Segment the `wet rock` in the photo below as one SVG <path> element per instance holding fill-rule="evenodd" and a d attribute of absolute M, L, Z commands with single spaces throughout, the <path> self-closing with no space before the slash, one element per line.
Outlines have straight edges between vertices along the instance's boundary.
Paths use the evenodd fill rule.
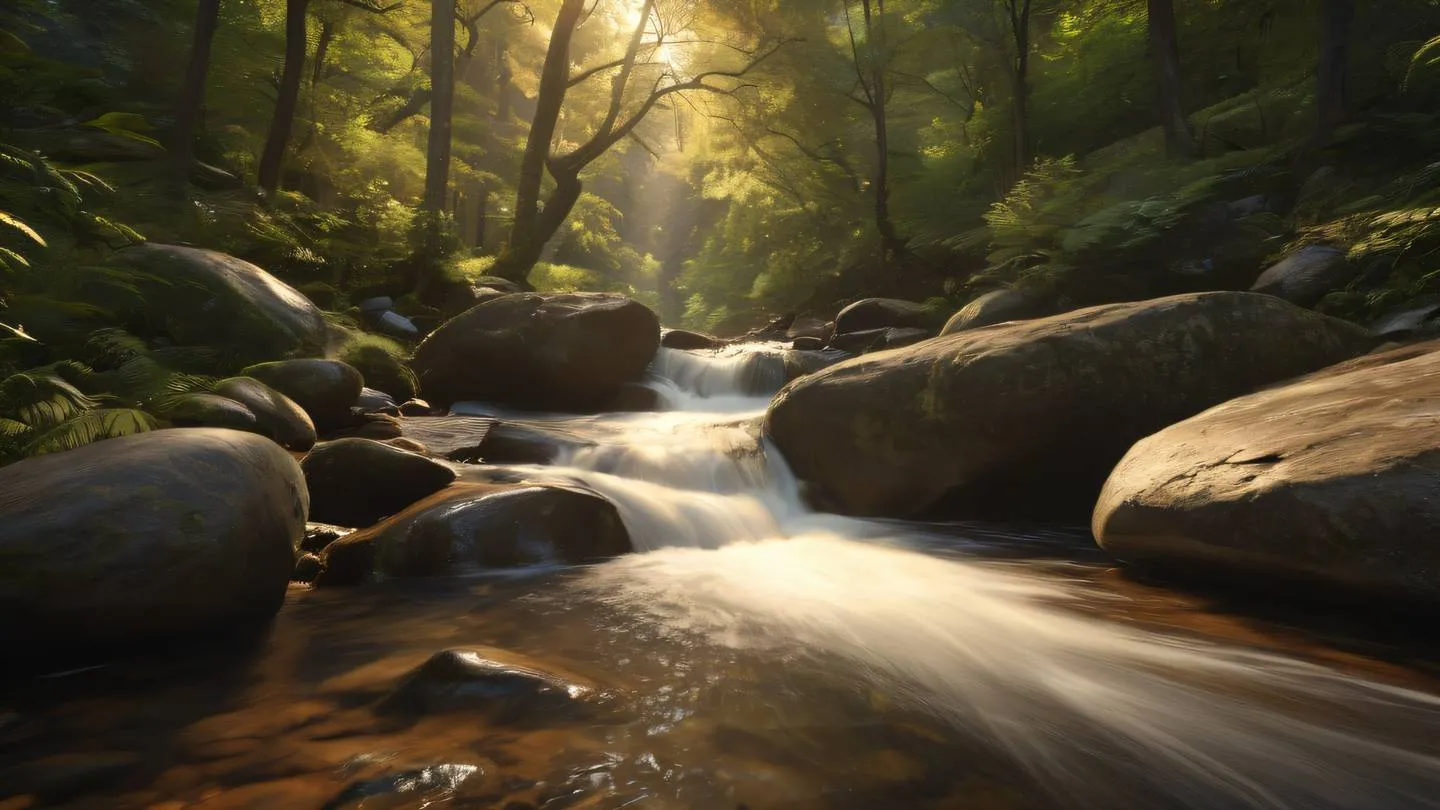
<path fill-rule="evenodd" d="M 322 550 L 335 541 L 353 532 L 354 528 L 315 522 L 309 522 L 306 526 L 303 538 L 300 545 L 302 551 L 314 553 Z"/>
<path fill-rule="evenodd" d="M 884 328 L 835 335 L 830 341 L 829 348 L 853 354 L 861 354 L 910 345 L 936 336 L 933 330 L 914 328 Z"/>
<path fill-rule="evenodd" d="M 256 415 L 242 403 L 228 397 L 209 393 L 195 393 L 183 396 L 172 403 L 165 411 L 168 420 L 177 427 L 196 427 L 221 428 L 256 433 L 260 432 Z"/>
<path fill-rule="evenodd" d="M 363 313 L 370 314 L 379 314 L 393 309 L 395 305 L 394 299 L 389 296 L 377 296 L 363 300 L 357 304 L 357 308 Z"/>
<path fill-rule="evenodd" d="M 228 429 L 164 430 L 113 439 L 0 467 L 0 558 L 5 560 L 0 596 L 8 620 L 0 623 L 0 639 L 7 643 L 51 642 L 62 638 L 67 645 L 128 641 L 219 629 L 273 615 L 282 602 L 305 525 L 309 501 L 299 467 L 288 453 L 267 438 Z"/>
<path fill-rule="evenodd" d="M 223 345 L 233 347 L 249 360 L 323 350 L 328 330 L 322 313 L 308 298 L 260 268 L 230 255 L 202 249 L 150 243 L 118 251 L 117 260 L 165 280 L 165 285 L 145 286 L 146 311 L 137 317 L 154 317 L 148 313 L 164 312 L 164 330 L 181 345 Z"/>
<path fill-rule="evenodd" d="M 304 410 L 292 400 L 261 382 L 252 378 L 234 377 L 222 381 L 215 386 L 216 393 L 242 404 L 254 415 L 255 423 L 254 432 L 268 436 L 285 448 L 301 452 L 307 451 L 315 444 L 317 437 L 314 425 Z"/>
<path fill-rule="evenodd" d="M 301 463 L 311 500 L 311 516 L 317 521 L 345 526 L 367 527 L 446 487 L 455 480 L 455 472 L 447 466 L 418 454 L 367 439 L 346 438 L 319 444 Z"/>
<path fill-rule="evenodd" d="M 626 383 L 611 401 L 605 410 L 615 412 L 651 412 L 665 409 L 665 402 L 656 390 L 648 386 L 637 383 Z"/>
<path fill-rule="evenodd" d="M 320 433 L 347 426 L 351 420 L 351 406 L 359 399 L 363 386 L 363 378 L 359 371 L 344 362 L 322 359 L 297 359 L 262 363 L 245 368 L 242 375 L 256 379 L 288 397 L 304 409 Z"/>
<path fill-rule="evenodd" d="M 340 359 L 360 372 L 365 386 L 382 392 L 398 402 L 412 399 L 418 391 L 418 381 L 413 371 L 399 358 L 393 355 L 382 346 L 362 344 L 343 351 Z"/>
<path fill-rule="evenodd" d="M 1434 542 L 1434 528 L 1440 521 L 1440 407 L 1440 344 L 1434 342 L 1370 356 L 1219 405 L 1138 442 L 1115 469 L 1103 491 L 1093 517 L 1093 530 L 1102 547 L 1122 560 L 1226 578 L 1235 574 L 1314 581 L 1389 597 L 1440 600 L 1440 550 Z"/>
<path fill-rule="evenodd" d="M 947 321 L 940 334 L 947 335 L 1014 320 L 1032 318 L 1042 314 L 1042 308 L 1037 302 L 1018 290 L 1004 288 L 988 292 L 972 300 Z"/>
<path fill-rule="evenodd" d="M 792 340 L 803 338 L 812 338 L 824 341 L 830 337 L 834 329 L 834 323 L 828 323 L 823 319 L 812 316 L 797 316 L 786 331 L 785 338 Z"/>
<path fill-rule="evenodd" d="M 393 447 L 422 455 L 429 455 L 429 449 L 423 444 L 416 440 L 403 436 L 383 440 L 383 443 Z"/>
<path fill-rule="evenodd" d="M 419 337 L 421 331 L 414 321 L 393 311 L 388 311 L 380 314 L 376 320 L 376 326 L 381 333 L 404 339 L 414 339 Z"/>
<path fill-rule="evenodd" d="M 33 795 L 46 802 L 57 803 L 103 788 L 117 781 L 140 764 L 141 758 L 134 753 L 105 751 L 54 755 L 0 770 L 0 795 Z"/>
<path fill-rule="evenodd" d="M 472 284 L 480 288 L 489 288 L 505 294 L 513 294 L 525 292 L 521 286 L 515 282 L 498 276 L 483 276 L 472 279 Z"/>
<path fill-rule="evenodd" d="M 400 412 L 402 416 L 409 417 L 417 417 L 436 416 L 443 415 L 443 411 L 433 407 L 426 401 L 422 399 L 410 399 L 400 405 Z"/>
<path fill-rule="evenodd" d="M 542 719 L 559 711 L 572 710 L 593 691 L 590 687 L 532 668 L 494 660 L 475 650 L 451 649 L 436 654 L 408 676 L 375 707 L 377 712 L 416 715 L 471 711 L 485 713 L 495 722 Z"/>
<path fill-rule="evenodd" d="M 1435 329 L 1436 317 L 1440 312 L 1440 300 L 1413 301 L 1403 307 L 1386 313 L 1372 325 L 1370 331 L 1372 335 L 1378 338 L 1402 338 Z"/>
<path fill-rule="evenodd" d="M 318 584 L 343 585 L 364 581 L 374 574 L 397 577 L 442 575 L 461 568 L 501 568 L 540 564 L 591 562 L 631 551 L 629 538 L 613 504 L 604 498 L 588 492 L 552 486 L 459 484 L 413 505 L 375 527 L 351 535 L 328 546 L 323 557 L 326 569 Z"/>
<path fill-rule="evenodd" d="M 785 353 L 783 359 L 786 381 L 792 381 L 800 377 L 817 372 L 853 356 L 847 352 L 831 349 L 823 349 L 814 351 L 792 350 Z"/>
<path fill-rule="evenodd" d="M 1202 293 L 1091 308 L 1043 319 L 1016 322 L 946 336 L 901 349 L 846 361 L 793 383 L 780 393 L 769 410 L 765 427 L 799 478 L 809 483 L 819 503 L 850 514 L 907 517 L 931 513 L 1032 517 L 1045 508 L 1063 518 L 1088 509 L 1111 467 L 1137 439 L 1236 395 L 1352 357 L 1366 349 L 1371 340 L 1354 325 L 1297 308 L 1272 297 L 1245 293 Z"/>
<path fill-rule="evenodd" d="M 1253 292 L 1269 294 L 1302 306 L 1313 306 L 1328 293 L 1345 285 L 1354 277 L 1357 268 L 1350 266 L 1343 251 L 1328 246 L 1310 245 L 1267 269 L 1255 282 L 1251 288 Z"/>
<path fill-rule="evenodd" d="M 825 348 L 826 342 L 824 338 L 812 336 L 796 337 L 792 343 L 793 350 L 808 351 L 813 351 Z"/>
<path fill-rule="evenodd" d="M 652 311 L 628 298 L 607 294 L 525 295 L 511 295 L 479 305 L 440 327 L 418 347 L 413 362 L 427 400 L 446 405 L 459 400 L 475 400 L 546 410 L 589 411 L 604 407 L 624 383 L 640 381 L 659 346 L 659 323 Z"/>
<path fill-rule="evenodd" d="M 663 347 L 681 350 L 705 350 L 716 349 L 725 345 L 725 341 L 712 335 L 680 329 L 668 329 L 663 332 L 660 343 Z"/>
<path fill-rule="evenodd" d="M 361 414 L 356 416 L 356 423 L 346 429 L 332 432 L 331 437 L 336 439 L 343 438 L 362 438 L 384 443 L 404 436 L 403 420 L 388 414 Z"/>
<path fill-rule="evenodd" d="M 914 328 L 935 330 L 945 321 L 945 315 L 922 304 L 897 299 L 879 298 L 866 298 L 851 304 L 840 311 L 836 317 L 834 331 L 837 336 L 850 333 L 889 328 Z"/>
<path fill-rule="evenodd" d="M 305 553 L 297 561 L 291 579 L 296 582 L 311 583 L 318 577 L 323 567 L 320 557 L 313 553 Z"/>

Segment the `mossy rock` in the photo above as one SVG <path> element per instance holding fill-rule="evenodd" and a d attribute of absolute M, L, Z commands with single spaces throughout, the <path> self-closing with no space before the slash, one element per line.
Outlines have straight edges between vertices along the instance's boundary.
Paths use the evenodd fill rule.
<path fill-rule="evenodd" d="M 418 392 L 418 382 L 415 374 L 401 359 L 381 345 L 373 343 L 358 343 L 341 349 L 340 359 L 361 373 L 365 385 L 388 394 L 397 402 L 403 402 L 414 398 Z"/>

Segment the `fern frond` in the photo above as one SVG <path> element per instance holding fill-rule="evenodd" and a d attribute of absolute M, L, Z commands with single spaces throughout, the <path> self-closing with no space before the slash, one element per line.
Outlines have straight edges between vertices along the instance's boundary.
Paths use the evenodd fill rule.
<path fill-rule="evenodd" d="M 25 455 L 34 456 L 74 449 L 102 440 L 155 430 L 159 425 L 154 417 L 141 410 L 125 408 L 91 410 L 63 422 L 42 433 L 27 444 L 24 449 Z"/>

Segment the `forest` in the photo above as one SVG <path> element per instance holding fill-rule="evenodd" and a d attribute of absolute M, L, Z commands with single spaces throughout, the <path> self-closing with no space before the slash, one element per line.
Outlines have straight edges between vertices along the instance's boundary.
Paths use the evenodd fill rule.
<path fill-rule="evenodd" d="M 0 810 L 465 810 L 1425 810 L 1440 807 L 1440 545 L 1440 0 L 4 0 L 0 14 Z"/>

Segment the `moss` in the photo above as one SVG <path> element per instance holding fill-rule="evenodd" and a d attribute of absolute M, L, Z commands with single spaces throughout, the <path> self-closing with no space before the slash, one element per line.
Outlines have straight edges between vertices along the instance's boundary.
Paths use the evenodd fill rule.
<path fill-rule="evenodd" d="M 388 393 L 398 401 L 404 401 L 414 397 L 418 391 L 418 382 L 414 372 L 407 366 L 408 354 L 403 346 L 398 342 L 382 336 L 366 333 L 357 332 L 351 334 L 339 350 L 336 358 L 359 370 L 368 386 Z"/>

